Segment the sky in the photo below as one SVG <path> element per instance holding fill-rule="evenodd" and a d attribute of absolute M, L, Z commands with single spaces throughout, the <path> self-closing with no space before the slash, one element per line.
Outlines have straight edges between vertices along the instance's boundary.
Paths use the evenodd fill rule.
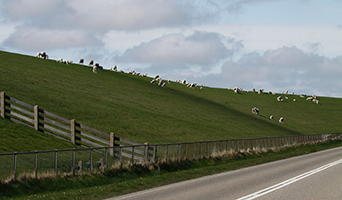
<path fill-rule="evenodd" d="M 292 93 L 342 98 L 342 1 L 338 0 L 194 0 L 42 0 L 0 0 L 0 50 L 35 56 L 40 51 L 45 51 L 51 59 L 71 60 L 77 62 L 82 57 L 86 62 L 93 60 L 108 69 L 116 65 L 119 70 L 147 73 L 151 78 L 158 74 L 164 79 L 175 81 L 184 79 L 188 82 L 215 88 L 232 88 L 237 87 L 249 90 L 262 88 L 266 91 L 281 93 L 286 90 Z"/>

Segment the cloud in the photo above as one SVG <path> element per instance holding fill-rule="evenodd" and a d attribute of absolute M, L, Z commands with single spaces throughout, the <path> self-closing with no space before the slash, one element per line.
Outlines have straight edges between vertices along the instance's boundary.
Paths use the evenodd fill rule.
<path fill-rule="evenodd" d="M 202 32 L 196 31 L 191 35 L 187 36 L 181 33 L 165 35 L 159 38 L 141 44 L 132 48 L 126 50 L 121 56 L 117 57 L 117 60 L 121 62 L 134 62 L 160 64 L 182 64 L 206 66 L 217 62 L 230 56 L 242 46 L 241 42 L 237 42 L 233 39 L 225 37 L 216 33 Z M 230 48 L 226 46 L 230 44 Z"/>
<path fill-rule="evenodd" d="M 246 54 L 236 61 L 228 61 L 221 66 L 222 71 L 217 74 L 211 74 L 202 76 L 196 79 L 196 82 L 214 87 L 228 88 L 239 87 L 249 90 L 253 88 L 264 88 L 266 91 L 271 90 L 277 92 L 281 92 L 285 90 L 293 91 L 298 94 L 303 93 L 313 94 L 325 96 L 342 96 L 340 91 L 342 84 L 341 78 L 342 74 L 341 63 L 342 65 L 342 56 L 334 58 L 328 58 L 313 54 L 307 54 L 296 47 L 284 47 L 273 50 L 269 50 L 262 54 L 254 52 Z"/>
<path fill-rule="evenodd" d="M 203 6 L 189 1 L 179 1 L 151 0 L 147 2 L 143 0 L 115 0 L 117 1 L 103 0 L 99 1 L 85 0 L 81 2 L 77 0 L 53 0 L 49 1 L 39 0 L 15 0 L 11 1 L 5 1 L 2 10 L 5 15 L 12 21 L 21 21 L 25 25 L 40 27 L 47 29 L 62 29 L 91 30 L 100 33 L 104 33 L 111 30 L 121 30 L 128 31 L 145 30 L 162 27 L 187 26 L 194 24 L 207 22 L 215 19 L 216 12 L 207 9 Z"/>
<path fill-rule="evenodd" d="M 19 28 L 4 41 L 3 44 L 4 46 L 8 46 L 12 48 L 31 51 L 32 50 L 38 51 L 43 50 L 63 48 L 71 48 L 80 47 L 97 46 L 102 45 L 102 42 L 92 35 L 85 32 L 75 31 L 53 30 L 44 30 L 33 28 Z"/>

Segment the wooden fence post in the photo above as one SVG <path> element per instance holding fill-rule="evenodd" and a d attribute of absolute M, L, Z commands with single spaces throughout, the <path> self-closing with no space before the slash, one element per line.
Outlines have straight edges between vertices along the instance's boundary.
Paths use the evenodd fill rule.
<path fill-rule="evenodd" d="M 3 118 L 5 118 L 5 92 L 1 92 L 0 107 L 0 111 L 2 119 Z"/>
<path fill-rule="evenodd" d="M 144 145 L 144 159 L 143 157 L 145 163 L 146 162 L 148 161 L 149 153 L 149 143 L 144 143 L 145 147 Z"/>
<path fill-rule="evenodd" d="M 34 126 L 35 130 L 39 131 L 40 130 L 39 127 L 39 107 L 40 106 L 36 105 L 34 107 Z"/>
<path fill-rule="evenodd" d="M 74 119 L 70 120 L 70 132 L 71 134 L 70 133 L 71 142 L 74 144 L 76 144 L 76 121 L 77 120 Z"/>
<path fill-rule="evenodd" d="M 116 133 L 112 132 L 110 134 L 110 156 L 114 156 L 114 152 L 115 140 L 115 134 Z"/>

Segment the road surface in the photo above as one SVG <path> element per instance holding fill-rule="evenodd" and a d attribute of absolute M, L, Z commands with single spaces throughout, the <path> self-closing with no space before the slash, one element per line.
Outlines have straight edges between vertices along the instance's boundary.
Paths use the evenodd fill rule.
<path fill-rule="evenodd" d="M 186 200 L 231 199 L 260 199 L 275 199 L 279 200 L 286 199 L 290 199 L 294 200 L 299 199 L 303 200 L 310 199 L 342 199 L 342 147 L 340 147 L 301 156 L 255 166 L 227 172 L 181 182 L 138 192 L 107 199 L 108 200 L 142 200 L 151 199 L 175 200 Z"/>

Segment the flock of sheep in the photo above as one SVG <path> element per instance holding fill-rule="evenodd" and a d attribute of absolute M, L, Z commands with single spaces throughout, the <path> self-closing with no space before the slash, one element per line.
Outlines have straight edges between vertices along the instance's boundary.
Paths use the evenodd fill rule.
<path fill-rule="evenodd" d="M 305 98 L 306 100 L 311 101 L 317 104 L 319 104 L 319 99 L 318 101 L 317 96 L 313 95 L 309 97 L 308 98 L 306 94 L 301 94 L 300 96 L 301 98 Z M 284 99 L 281 95 L 276 98 L 276 100 L 279 102 L 283 102 L 285 97 L 285 100 L 288 100 L 289 98 L 290 97 L 286 96 L 284 96 Z M 252 108 L 252 113 L 259 115 L 259 109 L 255 107 Z M 241 93 L 242 89 L 240 88 L 234 87 L 233 90 L 236 93 Z M 285 122 L 284 121 L 284 117 L 280 117 L 278 121 L 281 123 Z M 259 94 L 263 93 L 263 89 L 259 89 L 258 91 L 258 95 Z M 271 120 L 275 119 L 274 118 L 274 116 L 272 115 L 268 118 Z M 285 93 L 286 95 L 288 94 L 288 90 L 284 91 L 286 92 L 282 92 L 283 95 Z M 270 91 L 267 93 L 270 94 L 275 95 L 275 93 Z M 253 87 L 252 92 L 256 92 L 256 91 Z M 293 101 L 294 102 L 298 101 L 294 98 Z M 291 94 L 294 95 L 294 92 Z"/>
<path fill-rule="evenodd" d="M 152 84 L 156 84 L 161 87 L 166 87 L 166 83 L 170 84 L 171 81 L 162 79 L 159 75 L 157 75 L 149 82 Z M 100 63 L 94 63 L 94 61 L 90 60 L 88 64 L 89 67 L 90 65 L 93 69 L 93 73 L 97 73 L 98 69 L 102 69 L 104 68 L 98 64 Z M 185 85 L 189 88 L 194 88 L 198 86 L 197 83 L 190 83 L 185 80 L 177 80 L 176 83 L 179 83 Z M 311 96 L 312 97 L 307 97 L 306 94 L 301 94 L 300 97 L 302 98 L 306 98 L 306 100 L 311 101 L 319 105 L 319 101 L 315 95 Z M 36 57 L 44 59 L 48 59 L 50 57 L 46 54 L 47 53 L 43 51 L 38 53 L 37 52 Z M 73 61 L 71 60 L 64 60 L 60 57 L 56 62 L 67 64 L 67 65 L 73 63 Z M 147 73 L 144 74 L 133 71 L 131 71 L 127 73 L 129 74 L 136 75 L 140 76 L 147 77 Z M 243 92 L 247 92 L 240 88 L 236 87 L 232 89 L 235 93 L 241 94 Z M 260 94 L 264 93 L 264 89 L 261 88 L 257 90 L 253 87 L 252 92 Z M 256 106 L 252 108 L 252 113 L 258 115 L 259 115 L 259 110 Z M 116 65 L 112 68 L 109 69 L 112 71 L 119 72 L 123 72 L 122 70 L 118 70 L 117 66 Z M 282 96 L 279 96 L 276 98 L 278 102 L 283 102 L 284 100 Z M 285 122 L 284 121 L 284 117 L 280 117 L 278 121 L 281 123 Z M 84 59 L 79 59 L 78 65 L 79 64 L 84 64 Z M 275 119 L 273 115 L 272 114 L 269 118 L 271 120 Z M 200 90 L 204 90 L 204 86 L 199 86 Z M 288 90 L 285 90 L 287 91 L 281 93 L 288 95 Z M 270 91 L 267 93 L 270 94 L 275 95 L 275 93 Z M 288 96 L 283 97 L 287 100 L 288 100 Z M 293 99 L 294 103 L 297 99 Z M 292 95 L 294 94 L 293 92 Z"/>

